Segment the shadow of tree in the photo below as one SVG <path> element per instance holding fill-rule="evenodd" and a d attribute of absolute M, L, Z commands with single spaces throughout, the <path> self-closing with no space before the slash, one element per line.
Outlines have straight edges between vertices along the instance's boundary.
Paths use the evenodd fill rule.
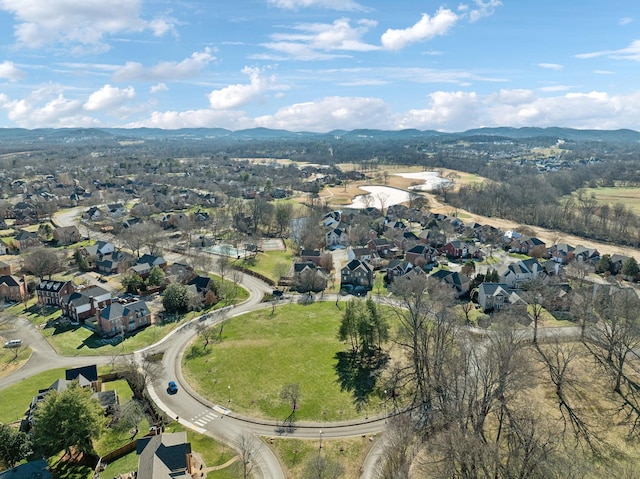
<path fill-rule="evenodd" d="M 359 409 L 367 403 L 370 395 L 375 389 L 378 377 L 387 364 L 389 359 L 388 355 L 384 353 L 380 353 L 363 357 L 358 353 L 351 351 L 342 351 L 337 353 L 334 357 L 337 361 L 334 367 L 336 371 L 341 390 L 351 392 L 353 396 L 355 405 Z"/>

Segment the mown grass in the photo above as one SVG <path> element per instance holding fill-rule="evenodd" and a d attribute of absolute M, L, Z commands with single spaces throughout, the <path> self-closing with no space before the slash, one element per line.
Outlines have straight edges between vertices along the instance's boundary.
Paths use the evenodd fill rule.
<path fill-rule="evenodd" d="M 322 449 L 320 449 L 319 432 L 316 440 L 306 440 L 275 438 L 268 441 L 279 456 L 285 468 L 286 477 L 295 478 L 303 477 L 303 472 L 307 463 L 317 454 L 321 454 L 327 458 L 342 465 L 345 473 L 340 477 L 351 478 L 359 477 L 360 469 L 371 443 L 370 438 L 359 437 L 336 440 L 322 440 Z"/>
<path fill-rule="evenodd" d="M 270 309 L 255 312 L 231 319 L 225 324 L 222 342 L 212 345 L 205 351 L 199 338 L 186 350 L 183 361 L 183 370 L 186 378 L 201 395 L 227 406 L 230 390 L 232 410 L 246 415 L 283 420 L 291 414 L 290 404 L 280 399 L 280 393 L 285 384 L 296 383 L 300 388 L 299 410 L 295 413 L 295 420 L 335 421 L 365 416 L 356 409 L 350 392 L 341 390 L 336 370 L 336 353 L 349 349 L 336 338 L 342 313 L 334 304 L 321 302 L 305 306 L 289 305 L 278 307 L 272 316 Z M 371 394 L 367 412 L 373 414 L 382 411 L 382 404 L 377 394 Z"/>
<path fill-rule="evenodd" d="M 258 253 L 253 260 L 241 260 L 238 264 L 243 267 L 267 277 L 276 282 L 279 278 L 278 273 L 285 274 L 291 265 L 293 260 L 293 252 L 288 248 L 287 251 L 267 251 L 263 253 Z"/>
<path fill-rule="evenodd" d="M 7 376 L 16 370 L 28 360 L 31 354 L 31 349 L 26 345 L 18 349 L 10 349 L 0 348 L 0 377 Z M 5 339 L 0 336 L 0 342 L 4 343 Z"/>
<path fill-rule="evenodd" d="M 10 387 L 0 390 L 0 404 L 3 404 L 0 408 L 0 423 L 9 423 L 23 419 L 33 397 L 38 394 L 39 390 L 47 388 L 57 380 L 64 377 L 65 369 L 54 369 L 25 379 L 17 383 Z"/>

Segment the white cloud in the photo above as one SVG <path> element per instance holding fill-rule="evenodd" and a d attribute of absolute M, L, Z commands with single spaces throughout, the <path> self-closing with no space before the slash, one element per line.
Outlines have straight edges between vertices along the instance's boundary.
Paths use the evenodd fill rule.
<path fill-rule="evenodd" d="M 468 129 L 477 126 L 477 121 L 481 105 L 480 97 L 474 92 L 446 92 L 440 91 L 429 94 L 430 104 L 428 108 L 411 110 L 402 115 L 397 124 L 397 128 L 409 128 L 451 130 Z"/>
<path fill-rule="evenodd" d="M 136 94 L 133 87 L 129 87 L 122 89 L 108 84 L 91 94 L 84 105 L 84 109 L 90 111 L 108 110 L 112 112 L 128 102 L 135 99 Z"/>
<path fill-rule="evenodd" d="M 150 93 L 153 94 L 164 91 L 168 91 L 169 88 L 168 87 L 165 83 L 158 83 L 160 84 L 153 85 L 150 89 Z"/>
<path fill-rule="evenodd" d="M 391 50 L 399 50 L 410 44 L 430 39 L 434 37 L 446 34 L 461 18 L 451 10 L 444 8 L 440 8 L 432 17 L 427 14 L 423 14 L 421 19 L 417 23 L 410 27 L 405 29 L 388 29 L 381 37 L 381 41 L 384 48 Z"/>
<path fill-rule="evenodd" d="M 18 22 L 14 28 L 14 33 L 19 44 L 31 48 L 38 48 L 59 43 L 67 45 L 84 45 L 97 46 L 101 49 L 109 48 L 102 42 L 105 36 L 123 32 L 139 32 L 150 29 L 155 35 L 162 35 L 174 29 L 168 19 L 143 20 L 140 16 L 142 0 L 112 0 L 108 2 L 101 0 L 83 0 L 79 2 L 71 0 L 0 0 L 0 9 L 12 13 Z"/>
<path fill-rule="evenodd" d="M 564 67 L 563 65 L 552 63 L 538 63 L 537 66 L 541 68 L 553 70 L 558 71 L 562 70 Z"/>
<path fill-rule="evenodd" d="M 621 26 L 625 26 L 633 22 L 633 19 L 630 17 L 623 17 L 619 22 L 619 23 Z"/>
<path fill-rule="evenodd" d="M 25 98 L 12 100 L 6 95 L 0 95 L 0 108 L 7 111 L 8 118 L 20 127 L 27 128 L 52 127 L 58 128 L 63 127 L 96 126 L 99 122 L 83 114 L 82 102 L 78 100 L 65 98 L 62 86 L 55 84 L 49 84 L 33 91 Z"/>
<path fill-rule="evenodd" d="M 216 59 L 209 47 L 200 52 L 194 52 L 190 57 L 185 59 L 180 62 L 162 62 L 148 68 L 137 62 L 127 62 L 125 65 L 114 72 L 113 77 L 114 81 L 152 81 L 156 82 L 182 79 L 192 77 L 200 73 L 203 68 Z"/>
<path fill-rule="evenodd" d="M 575 55 L 576 58 L 585 59 L 600 57 L 609 57 L 615 59 L 629 60 L 636 61 L 640 61 L 640 40 L 634 40 L 628 47 L 616 50 L 606 50 L 584 53 Z"/>
<path fill-rule="evenodd" d="M 336 10 L 347 11 L 357 11 L 366 10 L 366 8 L 354 1 L 350 0 L 268 0 L 269 4 L 282 9 L 296 9 L 314 7 Z"/>
<path fill-rule="evenodd" d="M 254 122 L 245 116 L 244 112 L 203 109 L 202 110 L 174 111 L 168 111 L 162 112 L 158 111 L 152 112 L 149 118 L 144 120 L 134 122 L 124 125 L 125 128 L 137 128 L 141 127 L 170 129 L 191 128 L 223 127 L 234 130 L 250 128 L 255 126 Z"/>
<path fill-rule="evenodd" d="M 484 17 L 491 16 L 494 12 L 496 8 L 502 5 L 502 2 L 499 0 L 489 0 L 485 1 L 479 0 L 474 0 L 475 6 L 469 9 L 469 18 L 472 23 Z"/>
<path fill-rule="evenodd" d="M 246 67 L 241 71 L 250 77 L 250 83 L 246 84 L 238 84 L 230 85 L 221 89 L 212 91 L 208 96 L 211 107 L 216 110 L 226 110 L 236 108 L 249 102 L 269 91 L 286 89 L 286 87 L 277 84 L 275 76 L 265 76 L 259 68 L 255 67 Z"/>
<path fill-rule="evenodd" d="M 272 115 L 267 115 L 256 118 L 255 121 L 258 126 L 277 129 L 281 128 L 296 131 L 309 131 L 324 132 L 339 128 L 343 129 L 370 128 L 378 128 L 382 129 L 393 128 L 393 115 L 389 105 L 382 100 L 377 98 L 347 97 L 327 97 L 311 102 L 298 103 L 280 109 Z"/>
<path fill-rule="evenodd" d="M 0 64 L 0 79 L 6 79 L 10 81 L 15 81 L 20 80 L 26 78 L 26 73 L 22 70 L 16 67 L 14 63 L 10 61 L 5 61 Z"/>
<path fill-rule="evenodd" d="M 353 27 L 348 18 L 341 18 L 336 20 L 332 24 L 318 23 L 312 23 L 298 24 L 292 28 L 296 31 L 292 33 L 278 33 L 270 35 L 273 41 L 261 45 L 282 55 L 286 58 L 293 58 L 297 60 L 322 60 L 335 58 L 342 55 L 333 52 L 345 52 L 356 51 L 360 52 L 378 50 L 380 47 L 362 42 L 362 36 L 378 23 L 371 20 L 359 20 Z"/>

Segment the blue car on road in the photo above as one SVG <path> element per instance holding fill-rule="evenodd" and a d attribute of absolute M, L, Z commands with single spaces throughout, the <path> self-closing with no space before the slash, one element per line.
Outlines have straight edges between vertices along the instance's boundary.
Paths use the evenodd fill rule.
<path fill-rule="evenodd" d="M 167 389 L 167 393 L 172 395 L 177 393 L 178 392 L 178 388 L 175 382 L 173 381 L 169 381 Z"/>

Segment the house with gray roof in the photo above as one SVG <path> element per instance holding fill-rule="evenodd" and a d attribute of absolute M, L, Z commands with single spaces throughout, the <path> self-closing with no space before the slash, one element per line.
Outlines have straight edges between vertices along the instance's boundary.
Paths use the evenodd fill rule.
<path fill-rule="evenodd" d="M 97 312 L 96 317 L 96 329 L 104 336 L 111 337 L 121 333 L 131 333 L 139 329 L 151 324 L 151 314 L 149 308 L 143 300 L 138 300 L 133 302 L 124 304 L 117 302 L 113 302 Z"/>
<path fill-rule="evenodd" d="M 174 433 L 165 433 L 138 439 L 136 445 L 136 452 L 138 456 L 138 462 L 137 479 L 191 479 L 192 465 L 192 456 L 191 445 L 187 440 L 186 432 L 178 432 Z"/>

